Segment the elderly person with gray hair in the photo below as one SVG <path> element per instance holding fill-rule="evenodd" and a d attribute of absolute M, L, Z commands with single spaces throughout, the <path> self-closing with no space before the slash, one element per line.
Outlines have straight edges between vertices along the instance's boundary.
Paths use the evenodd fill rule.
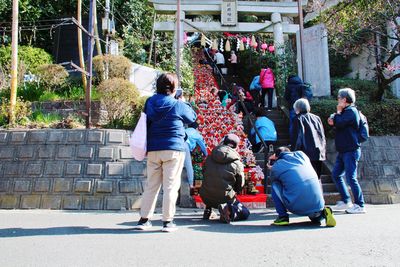
<path fill-rule="evenodd" d="M 326 158 L 325 154 L 326 152 L 326 142 L 324 130 L 322 122 L 319 116 L 310 113 L 310 105 L 308 100 L 304 98 L 300 98 L 293 103 L 293 108 L 296 113 L 296 115 L 293 121 L 293 126 L 291 130 L 291 146 L 293 151 L 300 150 L 304 152 L 310 159 L 312 165 L 317 174 L 318 178 L 320 179 L 322 163 Z"/>
<path fill-rule="evenodd" d="M 356 99 L 354 90 L 347 88 L 338 90 L 338 100 L 337 111 L 328 118 L 328 124 L 335 127 L 336 132 L 335 141 L 336 149 L 338 153 L 332 173 L 332 177 L 341 196 L 342 200 L 337 203 L 333 208 L 333 210 L 346 210 L 347 213 L 365 213 L 364 200 L 362 191 L 357 179 L 357 167 L 361 154 L 360 143 L 358 136 L 360 116 L 355 104 Z M 352 204 L 351 197 L 345 184 L 343 177 L 346 176 L 346 181 L 348 185 L 350 185 L 354 198 L 354 205 Z"/>

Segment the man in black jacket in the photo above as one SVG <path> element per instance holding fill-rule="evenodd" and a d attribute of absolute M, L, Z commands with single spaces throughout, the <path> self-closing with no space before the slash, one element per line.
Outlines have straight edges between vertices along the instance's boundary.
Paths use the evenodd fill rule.
<path fill-rule="evenodd" d="M 314 114 L 310 113 L 311 108 L 308 100 L 304 98 L 299 98 L 293 105 L 296 116 L 293 121 L 291 136 L 291 147 L 293 151 L 300 150 L 304 152 L 310 159 L 312 165 L 317 174 L 319 179 L 321 175 L 322 163 L 326 158 L 326 140 L 323 125 L 320 117 Z"/>
<path fill-rule="evenodd" d="M 287 102 L 288 102 L 289 106 L 289 113 L 290 117 L 289 124 L 289 133 L 291 133 L 292 123 L 294 118 L 296 114 L 293 108 L 293 104 L 299 99 L 303 97 L 303 87 L 304 85 L 302 80 L 299 76 L 295 75 L 289 75 L 288 80 L 288 82 L 285 91 L 284 97 Z"/>
<path fill-rule="evenodd" d="M 200 192 L 201 197 L 206 206 L 203 217 L 203 219 L 209 219 L 213 208 L 218 208 L 221 216 L 220 219 L 223 222 L 230 223 L 230 221 L 246 220 L 251 212 L 236 199 L 236 193 L 241 191 L 241 190 L 244 185 L 244 168 L 240 156 L 236 150 L 240 142 L 239 137 L 234 134 L 229 134 L 224 137 L 222 144 L 214 148 L 211 154 L 207 157 L 204 168 L 204 178 Z"/>

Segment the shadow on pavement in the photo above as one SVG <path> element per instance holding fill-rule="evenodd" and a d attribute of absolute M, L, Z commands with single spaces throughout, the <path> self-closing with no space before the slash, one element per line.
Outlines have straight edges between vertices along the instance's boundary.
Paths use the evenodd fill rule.
<path fill-rule="evenodd" d="M 92 228 L 85 226 L 65 226 L 63 227 L 37 228 L 12 228 L 0 229 L 0 238 L 20 237 L 33 236 L 50 236 L 73 235 L 83 235 L 92 234 L 96 235 L 106 234 L 142 234 L 147 233 L 145 234 L 160 232 L 159 230 L 137 231 L 133 230 L 133 228 Z"/>

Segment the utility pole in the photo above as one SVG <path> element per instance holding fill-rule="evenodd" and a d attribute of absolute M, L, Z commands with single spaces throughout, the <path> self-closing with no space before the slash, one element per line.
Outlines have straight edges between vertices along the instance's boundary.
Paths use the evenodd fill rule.
<path fill-rule="evenodd" d="M 79 27 L 77 27 L 78 35 L 78 48 L 79 56 L 80 68 L 84 70 L 85 70 L 85 65 L 83 52 L 82 39 L 82 29 Z M 77 18 L 79 25 L 82 25 L 82 14 L 81 16 L 82 10 L 82 0 L 78 0 L 77 7 Z M 82 72 L 81 74 L 82 76 L 82 81 L 83 87 L 86 93 L 87 87 L 87 79 L 86 74 Z"/>
<path fill-rule="evenodd" d="M 18 8 L 18 0 L 13 0 L 12 17 L 12 50 L 11 73 L 11 86 L 10 105 L 9 120 L 9 124 L 12 125 L 15 123 L 15 111 L 17 91 L 18 79 L 18 17 L 19 13 Z"/>
<path fill-rule="evenodd" d="M 96 3 L 94 0 L 90 0 L 89 20 L 89 24 L 88 47 L 88 57 L 87 55 L 88 63 L 87 70 L 89 77 L 87 89 L 85 94 L 86 106 L 86 129 L 90 128 L 91 120 L 91 99 L 92 77 L 92 62 L 93 58 L 94 38 L 94 19 L 93 12 L 96 7 Z"/>
<path fill-rule="evenodd" d="M 177 23 L 176 28 L 176 41 L 177 39 L 176 46 L 176 74 L 178 78 L 178 87 L 180 87 L 181 75 L 180 75 L 181 55 L 181 37 L 182 39 L 181 32 L 181 1 L 179 0 L 177 0 L 177 4 L 176 23 Z"/>
<path fill-rule="evenodd" d="M 109 40 L 110 22 L 109 16 L 110 14 L 110 0 L 106 0 L 105 11 L 105 18 L 107 27 L 106 32 L 106 36 L 105 53 L 108 54 L 109 54 Z"/>
<path fill-rule="evenodd" d="M 298 7 L 299 25 L 299 29 L 300 37 L 299 35 L 300 45 L 299 43 L 300 49 L 300 56 L 301 60 L 300 61 L 301 69 L 301 73 L 299 73 L 299 74 L 304 82 L 304 72 L 305 74 L 304 65 L 304 58 L 303 39 L 304 34 L 303 29 L 303 15 L 302 4 L 302 0 L 297 0 Z"/>

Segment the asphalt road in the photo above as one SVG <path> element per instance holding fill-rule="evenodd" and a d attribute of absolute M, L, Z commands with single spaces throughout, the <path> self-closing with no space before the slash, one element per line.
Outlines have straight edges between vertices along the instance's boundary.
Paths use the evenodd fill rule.
<path fill-rule="evenodd" d="M 155 216 L 152 230 L 144 232 L 137 232 L 132 229 L 139 217 L 138 212 L 82 212 L 27 210 L 0 210 L 0 266 L 171 266 L 400 266 L 400 205 L 367 205 L 368 213 L 360 215 L 336 214 L 337 226 L 333 228 L 311 225 L 306 217 L 291 216 L 291 225 L 284 227 L 270 226 L 277 214 L 272 210 L 254 210 L 248 221 L 235 223 L 228 225 L 213 221 L 206 222 L 201 219 L 202 211 L 193 209 L 179 210 L 175 220 L 180 229 L 173 233 L 161 233 L 160 213 Z"/>

